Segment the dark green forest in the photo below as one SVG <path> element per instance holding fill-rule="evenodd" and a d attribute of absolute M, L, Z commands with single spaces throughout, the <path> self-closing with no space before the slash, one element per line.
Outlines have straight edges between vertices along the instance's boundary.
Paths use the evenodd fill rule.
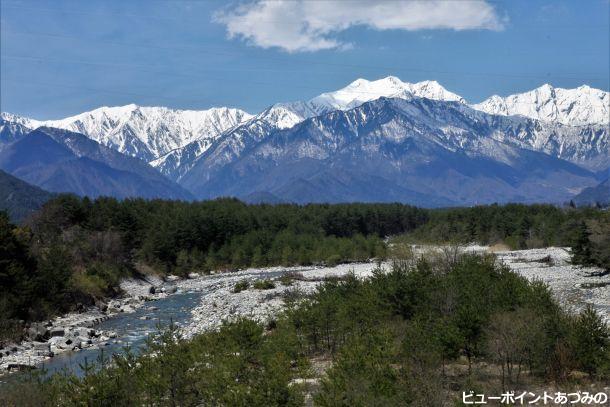
<path fill-rule="evenodd" d="M 220 405 L 239 406 L 302 406 L 307 397 L 319 406 L 425 406 L 459 405 L 461 388 L 494 395 L 513 388 L 536 391 L 554 383 L 583 390 L 594 384 L 598 386 L 610 377 L 610 346 L 607 327 L 590 307 L 576 315 L 566 314 L 543 283 L 529 281 L 495 262 L 493 256 L 464 255 L 453 260 L 398 258 L 389 272 L 377 271 L 371 279 L 361 280 L 352 275 L 343 280 L 327 280 L 311 295 L 290 294 L 288 311 L 264 326 L 246 319 L 225 324 L 219 331 L 202 334 L 188 341 L 181 338 L 176 329 L 165 330 L 149 340 L 148 351 L 137 357 L 130 353 L 104 362 L 105 370 L 91 370 L 82 378 L 60 373 L 49 380 L 33 378 L 0 393 L 0 401 L 9 405 L 56 406 L 116 406 L 147 405 L 170 406 Z"/>
<path fill-rule="evenodd" d="M 118 283 L 123 277 L 149 273 L 186 275 L 191 272 L 229 271 L 252 266 L 332 264 L 386 258 L 388 249 L 388 237 L 417 242 L 458 242 L 503 243 L 514 249 L 557 245 L 574 247 L 574 260 L 579 263 L 610 268 L 610 217 L 608 211 L 592 209 L 561 208 L 549 205 L 516 205 L 430 210 L 399 204 L 374 204 L 248 205 L 233 199 L 190 203 L 176 201 L 99 198 L 95 200 L 62 194 L 46 203 L 44 207 L 20 225 L 11 224 L 6 214 L 0 216 L 0 342 L 20 338 L 24 321 L 42 320 L 58 313 L 78 309 L 119 293 Z"/>
<path fill-rule="evenodd" d="M 534 205 L 509 204 L 432 210 L 427 212 L 427 221 L 397 240 L 415 243 L 455 243 L 466 244 L 472 242 L 491 245 L 498 244 L 513 250 L 559 246 L 571 246 L 575 255 L 573 261 L 578 264 L 598 266 L 610 271 L 610 211 L 594 208 L 576 208 L 569 206 L 563 208 L 551 205 L 538 204 Z"/>

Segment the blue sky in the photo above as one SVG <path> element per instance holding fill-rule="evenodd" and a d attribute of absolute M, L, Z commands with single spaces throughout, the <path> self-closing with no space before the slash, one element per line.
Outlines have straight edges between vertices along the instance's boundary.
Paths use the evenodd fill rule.
<path fill-rule="evenodd" d="M 359 1 L 243 0 L 239 2 L 183 0 L 163 1 L 68 1 L 62 0 L 34 1 L 1 0 L 1 110 L 41 119 L 60 118 L 97 107 L 132 103 L 196 109 L 218 106 L 238 107 L 254 113 L 275 102 L 307 99 L 325 91 L 337 89 L 360 77 L 375 79 L 392 74 L 408 82 L 433 79 L 474 103 L 494 94 L 506 95 L 531 89 L 547 82 L 559 87 L 574 87 L 584 84 L 609 90 L 610 29 L 608 0 L 488 1 L 452 0 L 375 3 Z"/>

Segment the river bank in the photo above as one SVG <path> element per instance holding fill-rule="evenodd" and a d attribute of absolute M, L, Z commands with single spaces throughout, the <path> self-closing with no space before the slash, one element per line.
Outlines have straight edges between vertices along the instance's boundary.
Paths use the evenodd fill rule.
<path fill-rule="evenodd" d="M 286 298 L 313 292 L 325 278 L 340 278 L 352 272 L 359 278 L 371 276 L 374 269 L 380 266 L 387 269 L 390 263 L 378 264 L 374 262 L 342 265 L 332 268 L 308 268 L 304 267 L 259 269 L 252 269 L 237 273 L 204 288 L 209 292 L 193 310 L 191 322 L 181 330 L 188 337 L 207 330 L 219 327 L 223 321 L 229 321 L 238 317 L 247 317 L 264 323 L 284 309 Z M 592 305 L 609 324 L 610 322 L 610 275 L 603 275 L 602 269 L 570 265 L 570 249 L 557 247 L 512 251 L 497 251 L 488 246 L 470 245 L 459 250 L 474 253 L 494 253 L 498 261 L 529 280 L 540 280 L 549 285 L 558 301 L 571 312 L 579 312 L 588 304 Z M 253 288 L 253 276 L 260 278 L 265 275 L 274 282 L 274 287 L 264 290 Z M 416 256 L 432 251 L 443 252 L 438 246 L 414 246 Z M 236 284 L 247 280 L 250 286 L 246 289 L 235 293 Z M 284 284 L 277 273 L 293 276 L 289 284 Z M 185 286 L 198 286 L 198 281 L 186 281 Z"/>
<path fill-rule="evenodd" d="M 352 272 L 359 278 L 369 277 L 378 266 L 389 268 L 389 263 L 366 262 L 340 265 L 333 267 L 275 267 L 201 276 L 192 273 L 187 280 L 171 276 L 163 280 L 156 277 L 148 277 L 144 280 L 124 280 L 121 285 L 125 296 L 111 301 L 100 308 L 93 308 L 83 313 L 67 315 L 44 324 L 49 336 L 45 341 L 28 341 L 14 346 L 0 360 L 0 371 L 36 366 L 53 356 L 96 349 L 108 349 L 110 353 L 119 352 L 122 345 L 143 344 L 145 337 L 155 328 L 153 323 L 136 323 L 138 319 L 156 320 L 162 312 L 166 321 L 171 318 L 179 327 L 183 335 L 188 338 L 205 331 L 218 328 L 223 322 L 245 316 L 266 323 L 284 309 L 288 298 L 294 298 L 314 291 L 325 278 L 341 278 Z M 599 269 L 574 266 L 569 263 L 570 254 L 567 248 L 551 248 L 514 251 L 495 251 L 489 247 L 471 245 L 460 250 L 480 253 L 493 251 L 499 261 L 530 280 L 541 280 L 548 284 L 561 304 L 575 313 L 590 303 L 610 323 L 610 275 L 603 275 Z M 162 300 L 175 297 L 176 293 L 180 295 L 194 293 L 185 301 L 167 305 Z M 443 251 L 437 246 L 417 246 L 414 251 L 419 254 L 431 251 Z M 256 284 L 257 281 L 268 281 L 268 284 Z M 134 314 L 130 321 L 124 316 Z"/>
<path fill-rule="evenodd" d="M 171 276 L 166 281 L 156 276 L 148 276 L 144 279 L 127 279 L 121 282 L 120 286 L 123 293 L 120 297 L 111 299 L 107 302 L 97 302 L 95 306 L 90 307 L 82 312 L 74 312 L 45 321 L 30 324 L 25 335 L 29 338 L 17 344 L 10 344 L 0 349 L 0 375 L 7 372 L 35 368 L 50 358 L 66 352 L 76 352 L 86 349 L 101 348 L 120 343 L 119 335 L 115 330 L 101 329 L 97 328 L 100 324 L 118 315 L 132 313 L 139 309 L 149 302 L 159 300 L 178 291 L 175 283 L 178 279 Z"/>

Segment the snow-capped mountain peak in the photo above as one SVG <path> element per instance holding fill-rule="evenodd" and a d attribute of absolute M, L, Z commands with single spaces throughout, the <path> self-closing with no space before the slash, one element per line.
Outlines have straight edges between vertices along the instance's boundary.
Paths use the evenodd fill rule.
<path fill-rule="evenodd" d="M 420 97 L 437 100 L 467 103 L 462 97 L 447 90 L 435 81 L 424 81 L 416 83 L 404 82 L 394 76 L 387 77 L 371 81 L 361 78 L 357 79 L 339 90 L 323 93 L 307 101 L 300 101 L 288 103 L 279 103 L 272 106 L 255 117 L 266 122 L 276 128 L 282 129 L 291 127 L 308 118 L 320 115 L 335 110 L 346 111 L 359 106 L 366 102 L 384 97 L 393 97 L 407 99 L 414 97 Z"/>
<path fill-rule="evenodd" d="M 424 81 L 416 83 L 403 82 L 398 78 L 394 76 L 389 76 L 384 78 L 372 81 L 360 78 L 351 83 L 347 86 L 336 91 L 324 93 L 310 100 L 309 104 L 325 106 L 337 110 L 347 110 L 358 106 L 368 101 L 384 97 L 393 97 L 408 98 L 412 95 L 431 99 L 449 101 L 457 101 L 465 103 L 465 100 L 460 96 L 448 91 L 435 81 Z"/>
<path fill-rule="evenodd" d="M 593 124 L 608 124 L 610 120 L 610 97 L 608 92 L 593 88 L 587 85 L 583 85 L 573 89 L 556 88 L 549 84 L 545 84 L 530 91 L 505 97 L 495 95 L 480 103 L 471 107 L 488 113 L 502 115 L 519 115 L 545 121 L 577 126 Z"/>
<path fill-rule="evenodd" d="M 599 154 L 607 150 L 610 100 L 607 92 L 584 85 L 574 89 L 555 88 L 548 83 L 524 93 L 503 97 L 495 95 L 479 104 L 468 105 L 462 97 L 449 91 L 433 79 L 414 83 L 404 82 L 393 75 L 375 80 L 357 79 L 339 90 L 323 93 L 309 100 L 275 104 L 254 116 L 240 110 L 223 107 L 199 111 L 193 110 L 175 110 L 163 107 L 146 107 L 133 104 L 113 107 L 105 106 L 60 120 L 39 121 L 3 113 L 2 119 L 31 129 L 42 126 L 56 127 L 82 133 L 99 143 L 129 155 L 143 159 L 163 173 L 175 179 L 184 175 L 215 142 L 225 142 L 233 148 L 232 154 L 237 156 L 251 144 L 257 143 L 276 130 L 290 128 L 307 119 L 338 110 L 348 111 L 370 101 L 383 97 L 403 99 L 417 104 L 417 97 L 450 103 L 446 107 L 471 108 L 496 115 L 523 116 L 545 122 L 540 125 L 553 130 L 518 135 L 520 145 L 534 150 L 546 152 L 579 164 L 586 162 L 590 168 L 600 168 L 607 160 L 607 154 Z M 592 164 L 590 156 L 603 157 Z M 522 123 L 523 117 L 515 117 L 515 123 Z M 576 128 L 570 129 L 559 128 L 557 124 Z"/>
<path fill-rule="evenodd" d="M 13 115 L 6 115 L 6 120 L 17 122 L 32 129 L 43 126 L 59 128 L 84 134 L 101 144 L 112 148 L 125 154 L 137 157 L 146 161 L 151 161 L 171 151 L 201 139 L 214 139 L 227 130 L 252 117 L 249 113 L 238 109 L 223 107 L 200 110 L 177 110 L 164 107 L 151 107 L 128 104 L 128 105 L 111 107 L 105 106 L 86 112 L 62 119 L 42 121 L 17 117 Z"/>

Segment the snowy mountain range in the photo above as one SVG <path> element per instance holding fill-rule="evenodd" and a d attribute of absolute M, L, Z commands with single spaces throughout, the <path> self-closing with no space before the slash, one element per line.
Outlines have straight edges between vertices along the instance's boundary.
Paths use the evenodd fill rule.
<path fill-rule="evenodd" d="M 358 79 L 347 86 L 334 92 L 324 93 L 307 101 L 301 101 L 274 104 L 242 125 L 248 128 L 258 127 L 261 134 L 267 132 L 271 129 L 283 129 L 292 127 L 306 119 L 336 110 L 349 110 L 366 102 L 383 97 L 393 97 L 404 98 L 413 95 L 436 100 L 455 101 L 466 103 L 464 99 L 457 95 L 446 90 L 437 81 L 425 81 L 413 84 L 403 82 L 394 76 L 390 76 L 379 80 L 371 81 L 363 79 Z M 150 163 L 172 179 L 178 179 L 187 172 L 198 158 L 212 144 L 207 142 L 195 141 L 171 152 L 157 160 Z"/>
<path fill-rule="evenodd" d="M 464 98 L 447 90 L 435 81 L 408 83 L 390 76 L 374 81 L 359 79 L 337 91 L 324 93 L 309 100 L 275 104 L 254 116 L 241 110 L 221 107 L 202 111 L 184 111 L 158 107 L 143 107 L 132 105 L 117 107 L 104 107 L 61 120 L 39 121 L 3 113 L 0 122 L 0 137 L 5 142 L 17 139 L 32 129 L 42 126 L 55 127 L 81 133 L 105 146 L 147 162 L 169 178 L 179 183 L 199 197 L 212 197 L 202 187 L 214 181 L 215 174 L 223 171 L 264 145 L 267 139 L 278 132 L 295 128 L 310 119 L 323 117 L 341 112 L 353 112 L 370 102 L 383 99 L 403 101 L 403 117 L 426 124 L 427 136 L 448 151 L 478 155 L 501 163 L 506 151 L 501 146 L 536 152 L 576 164 L 588 171 L 604 174 L 610 167 L 609 120 L 610 99 L 608 92 L 584 86 L 574 89 L 563 89 L 545 85 L 528 92 L 505 97 L 493 96 L 481 103 L 469 105 Z M 410 124 L 399 120 L 401 128 L 387 128 L 388 124 L 378 124 L 381 132 L 391 139 L 397 134 L 408 139 L 413 135 L 405 134 Z M 351 115 L 345 132 L 362 125 L 358 115 Z M 428 105 L 421 105 L 420 100 L 432 101 L 436 118 L 426 117 Z M 565 197 L 569 189 L 578 192 L 577 186 L 570 184 L 561 195 Z M 257 194 L 271 193 L 269 189 L 250 191 Z M 226 190 L 217 192 L 224 194 L 233 191 L 228 185 Z M 383 105 L 389 109 L 395 109 L 395 103 Z M 449 112 L 460 111 L 460 119 Z M 354 156 L 356 162 L 364 157 Z M 292 199 L 289 195 L 279 199 Z M 343 134 L 335 134 L 338 140 Z"/>
<path fill-rule="evenodd" d="M 610 121 L 610 93 L 584 85 L 574 89 L 555 88 L 548 83 L 538 88 L 528 92 L 502 97 L 495 95 L 478 104 L 472 105 L 473 108 L 492 114 L 505 115 L 519 115 L 544 121 L 576 126 L 603 124 L 607 125 Z"/>
<path fill-rule="evenodd" d="M 58 128 L 80 133 L 103 145 L 114 149 L 124 154 L 136 157 L 149 162 L 175 149 L 194 141 L 209 142 L 230 128 L 250 118 L 250 114 L 238 109 L 222 107 L 199 111 L 187 110 L 175 110 L 162 107 L 143 107 L 132 104 L 126 106 L 112 107 L 103 107 L 63 119 L 56 120 L 40 121 L 3 113 L 2 118 L 10 122 L 14 122 L 31 129 L 44 126 Z"/>
<path fill-rule="evenodd" d="M 543 131 L 516 133 L 511 141 L 525 148 L 552 154 L 590 169 L 599 171 L 610 167 L 610 160 L 607 153 L 609 146 L 607 105 L 605 113 L 599 102 L 608 104 L 608 93 L 586 87 L 570 90 L 558 89 L 554 92 L 546 94 L 547 98 L 542 98 L 542 90 L 550 86 L 544 85 L 539 90 L 531 91 L 539 97 L 531 99 L 540 106 L 534 115 L 525 110 L 521 115 L 544 121 L 539 127 L 545 127 Z M 233 132 L 234 136 L 245 132 L 251 135 L 258 132 L 258 138 L 262 137 L 272 129 L 284 129 L 292 127 L 306 119 L 336 110 L 348 110 L 380 97 L 408 98 L 414 96 L 435 100 L 467 104 L 464 98 L 445 89 L 437 81 L 425 81 L 414 84 L 403 82 L 393 75 L 379 80 L 369 81 L 360 78 L 341 90 L 322 94 L 308 101 L 275 104 L 236 128 L 226 132 L 224 137 Z M 178 180 L 192 168 L 201 155 L 210 147 L 211 143 L 194 142 L 169 153 L 164 157 L 151 163 L 170 178 Z M 551 113 L 543 117 L 545 106 L 574 106 L 564 120 L 556 120 L 557 116 Z M 493 105 L 490 101 L 500 97 L 495 96 L 480 104 L 470 106 L 475 109 L 491 114 L 508 115 L 517 113 L 489 111 Z M 579 129 L 560 132 L 550 130 L 557 124 L 570 124 L 568 119 L 574 119 Z M 516 109 L 519 101 L 514 101 L 509 105 Z M 513 100 L 518 95 L 506 97 L 506 100 Z"/>

